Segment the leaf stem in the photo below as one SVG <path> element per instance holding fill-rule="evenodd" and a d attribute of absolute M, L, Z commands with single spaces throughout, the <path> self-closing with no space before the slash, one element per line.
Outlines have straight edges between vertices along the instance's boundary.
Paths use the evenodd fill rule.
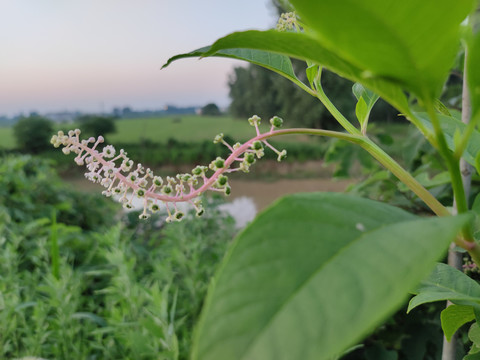
<path fill-rule="evenodd" d="M 464 213 L 468 211 L 468 207 L 459 164 L 459 160 L 448 148 L 446 140 L 433 104 L 430 100 L 426 104 L 426 108 L 433 126 L 438 146 L 438 150 L 446 162 L 447 167 L 451 177 L 451 182 L 458 213 Z M 468 241 L 473 241 L 472 237 L 468 235 Z"/>
<path fill-rule="evenodd" d="M 325 93 L 322 87 L 319 79 L 314 82 L 315 90 L 310 88 L 302 82 L 297 79 L 292 81 L 305 91 L 311 95 L 319 99 L 322 103 L 327 109 L 330 113 L 344 129 L 350 133 L 350 134 L 361 135 L 361 131 L 351 124 L 340 112 L 331 101 Z M 318 70 L 321 72 L 321 69 Z"/>

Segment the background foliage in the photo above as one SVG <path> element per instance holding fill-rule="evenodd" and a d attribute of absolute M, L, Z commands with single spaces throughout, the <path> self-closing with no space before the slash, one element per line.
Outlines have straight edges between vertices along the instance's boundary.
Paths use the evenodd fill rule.
<path fill-rule="evenodd" d="M 212 273 L 234 233 L 232 220 L 211 208 L 203 219 L 192 218 L 164 229 L 160 218 L 145 224 L 138 224 L 138 215 L 132 214 L 124 226 L 118 222 L 118 207 L 101 196 L 80 194 L 62 184 L 47 161 L 26 156 L 2 158 L 0 166 L 0 358 L 18 358 L 29 356 L 57 359 L 187 359 L 193 326 L 198 315 Z M 60 277 L 56 277 L 54 264 L 58 264 Z M 58 244 L 59 253 L 53 252 L 53 244 Z M 57 221 L 52 220 L 55 212 Z"/>

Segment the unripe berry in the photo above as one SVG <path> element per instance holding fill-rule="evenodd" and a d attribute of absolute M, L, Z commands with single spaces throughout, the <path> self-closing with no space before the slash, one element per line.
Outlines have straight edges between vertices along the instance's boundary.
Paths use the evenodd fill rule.
<path fill-rule="evenodd" d="M 283 126 L 283 119 L 277 116 L 275 116 L 270 119 L 270 124 L 276 128 L 279 128 Z"/>
<path fill-rule="evenodd" d="M 166 195 L 168 195 L 172 193 L 173 191 L 172 187 L 169 185 L 165 185 L 164 187 L 163 185 L 162 192 Z"/>
<path fill-rule="evenodd" d="M 263 143 L 262 145 L 261 141 L 254 141 L 251 146 L 252 149 L 256 151 L 263 149 Z"/>
<path fill-rule="evenodd" d="M 245 161 L 250 165 L 254 163 L 255 163 L 255 155 L 252 153 L 245 153 L 244 158 Z"/>
<path fill-rule="evenodd" d="M 227 184 L 228 180 L 228 177 L 224 175 L 220 175 L 217 180 L 217 184 L 222 187 Z"/>

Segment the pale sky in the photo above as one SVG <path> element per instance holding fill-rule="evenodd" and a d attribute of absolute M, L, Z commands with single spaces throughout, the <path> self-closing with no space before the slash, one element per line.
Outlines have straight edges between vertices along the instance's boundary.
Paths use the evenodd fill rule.
<path fill-rule="evenodd" d="M 226 59 L 185 59 L 172 64 L 169 68 L 160 71 L 161 65 L 171 56 L 211 44 L 214 40 L 233 31 L 253 29 L 268 29 L 275 25 L 275 17 L 269 0 L 91 0 L 0 0 L 0 115 L 10 115 L 35 111 L 43 112 L 67 110 L 93 111 L 110 110 L 116 106 L 130 106 L 136 109 L 157 109 L 169 104 L 182 106 L 203 105 L 212 101 L 223 107 L 229 104 L 227 81 L 232 68 L 243 63 Z"/>

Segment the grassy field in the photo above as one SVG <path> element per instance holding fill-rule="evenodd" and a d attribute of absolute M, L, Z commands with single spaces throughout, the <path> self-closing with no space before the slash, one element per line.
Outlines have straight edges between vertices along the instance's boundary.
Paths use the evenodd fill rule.
<path fill-rule="evenodd" d="M 15 140 L 13 136 L 13 129 L 10 127 L 0 127 L 0 148 L 4 148 L 9 149 L 13 148 L 15 145 Z"/>
<path fill-rule="evenodd" d="M 184 141 L 199 141 L 212 139 L 220 132 L 233 136 L 239 139 L 246 139 L 255 134 L 254 129 L 248 124 L 247 120 L 239 120 L 226 116 L 213 117 L 203 116 L 190 115 L 186 116 L 166 117 L 138 119 L 126 119 L 117 121 L 117 133 L 110 135 L 109 140 L 113 142 L 130 143 L 136 143 L 143 139 L 147 139 L 156 142 L 164 142 L 171 138 L 173 138 Z"/>
<path fill-rule="evenodd" d="M 189 115 L 183 116 L 150 118 L 128 119 L 121 119 L 117 121 L 117 132 L 108 136 L 110 142 L 114 143 L 137 143 L 144 138 L 156 142 L 164 143 L 170 138 L 174 138 L 180 141 L 189 141 L 200 142 L 204 140 L 212 140 L 217 134 L 221 132 L 232 137 L 237 141 L 247 140 L 255 135 L 255 130 L 251 127 L 246 119 L 237 119 L 227 116 L 212 117 L 206 116 Z M 9 127 L 0 127 L 0 148 L 12 149 L 15 145 L 15 140 L 13 136 L 13 129 Z M 307 137 L 295 136 L 284 136 L 281 141 L 303 141 Z M 66 130 L 76 128 L 76 124 L 58 124 L 55 128 Z M 264 121 L 261 126 L 262 131 L 269 131 L 269 121 Z"/>

